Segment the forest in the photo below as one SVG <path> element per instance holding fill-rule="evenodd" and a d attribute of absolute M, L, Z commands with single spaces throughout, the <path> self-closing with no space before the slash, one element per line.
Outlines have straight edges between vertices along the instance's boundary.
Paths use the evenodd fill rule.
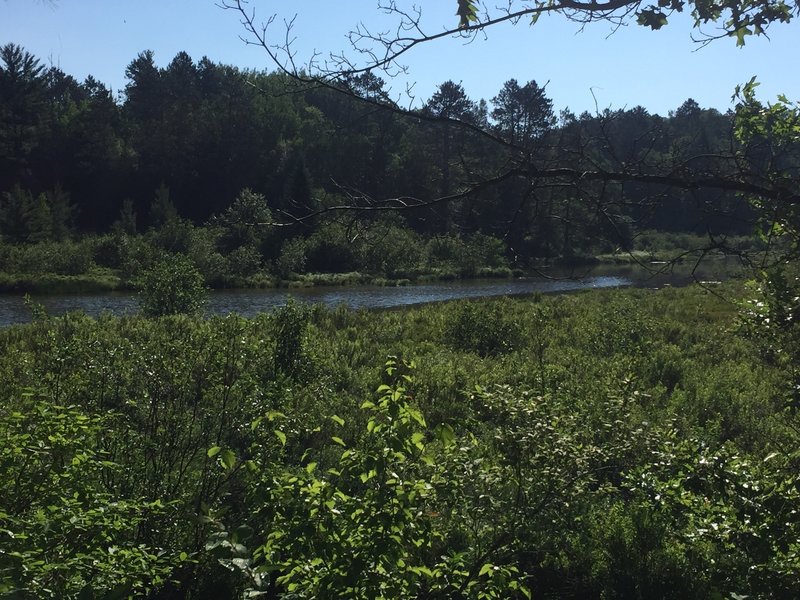
<path fill-rule="evenodd" d="M 365 65 L 340 59 L 330 70 L 298 68 L 245 0 L 220 0 L 220 6 L 239 13 L 248 40 L 266 51 L 272 70 L 248 71 L 179 53 L 163 68 L 150 50 L 131 58 L 124 90 L 113 91 L 91 76 L 81 82 L 11 42 L 0 47 L 0 290 L 14 293 L 130 289 L 138 290 L 141 312 L 122 316 L 52 315 L 28 295 L 29 323 L 0 328 L 0 599 L 232 599 L 695 599 L 796 598 L 800 589 L 800 208 L 800 102 L 759 100 L 755 77 L 735 90 L 733 108 L 724 114 L 688 99 L 664 117 L 638 107 L 579 114 L 552 105 L 546 85 L 509 79 L 493 98 L 473 99 L 460 84 L 446 80 L 417 108 L 402 108 L 388 94 L 379 73 L 406 51 L 429 42 L 414 14 L 392 0 L 379 4 L 409 36 L 357 31 L 353 43 L 383 48 Z M 745 269 L 743 278 L 656 289 L 622 289 L 445 302 L 387 310 L 355 310 L 294 302 L 253 317 L 203 315 L 208 288 L 347 283 L 411 284 L 436 279 L 526 276 L 545 265 L 624 261 L 661 269 L 681 261 L 695 264 L 734 255 Z M 740 45 L 800 11 L 782 0 L 638 3 L 510 0 L 506 9 L 450 0 L 459 17 L 438 36 L 470 37 L 498 24 L 554 13 L 583 24 L 596 18 L 658 30 L 686 7 L 696 27 L 711 22 Z"/>
<path fill-rule="evenodd" d="M 115 94 L 91 76 L 81 83 L 10 42 L 0 49 L 0 290 L 30 291 L 137 288 L 145 271 L 173 253 L 186 256 L 212 288 L 338 281 L 323 274 L 359 273 L 352 280 L 388 281 L 510 275 L 544 262 L 592 262 L 599 257 L 637 251 L 645 257 L 666 258 L 715 245 L 738 253 L 759 244 L 751 235 L 756 215 L 751 205 L 735 192 L 672 188 L 639 184 L 531 187 L 528 181 L 512 178 L 476 189 L 456 200 L 394 211 L 371 210 L 381 198 L 431 198 L 459 194 L 476 169 L 500 169 L 511 159 L 510 147 L 521 147 L 547 161 L 557 156 L 575 170 L 597 161 L 649 165 L 724 152 L 733 141 L 734 113 L 702 108 L 690 98 L 664 118 L 641 107 L 576 115 L 565 108 L 558 111 L 537 82 L 507 81 L 494 98 L 472 100 L 460 84 L 445 80 L 419 110 L 406 115 L 352 97 L 382 98 L 384 81 L 370 73 L 351 77 L 336 89 L 302 86 L 280 72 L 251 72 L 178 53 L 164 68 L 157 66 L 153 51 L 142 52 L 127 65 L 127 86 Z M 353 205 L 360 210 L 328 210 Z"/>

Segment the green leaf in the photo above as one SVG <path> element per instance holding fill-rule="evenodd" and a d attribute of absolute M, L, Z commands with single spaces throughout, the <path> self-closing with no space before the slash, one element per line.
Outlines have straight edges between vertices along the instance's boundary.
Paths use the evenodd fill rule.
<path fill-rule="evenodd" d="M 330 419 L 337 423 L 338 425 L 343 426 L 345 423 L 344 419 L 343 419 L 337 415 L 334 415 L 330 416 Z"/>
<path fill-rule="evenodd" d="M 282 446 L 285 446 L 286 442 L 286 434 L 283 432 L 279 430 L 274 430 L 274 433 L 281 443 Z"/>
<path fill-rule="evenodd" d="M 415 409 L 409 408 L 407 411 L 409 416 L 415 420 L 421 427 L 426 427 L 426 423 L 423 414 L 419 411 Z"/>
<path fill-rule="evenodd" d="M 221 447 L 217 446 L 212 446 L 207 452 L 207 456 L 211 458 L 215 456 L 221 451 Z"/>
<path fill-rule="evenodd" d="M 220 461 L 223 466 L 228 470 L 232 469 L 235 464 L 236 460 L 235 454 L 231 450 L 227 449 L 220 452 Z"/>
<path fill-rule="evenodd" d="M 346 445 L 344 441 L 339 437 L 335 436 L 332 436 L 332 441 L 342 446 L 342 447 L 346 447 Z"/>
<path fill-rule="evenodd" d="M 427 567 L 423 566 L 416 567 L 411 567 L 410 570 L 417 574 L 423 574 L 430 578 L 434 576 L 433 571 Z"/>
<path fill-rule="evenodd" d="M 741 27 L 735 31 L 734 34 L 737 39 L 736 44 L 739 48 L 745 45 L 745 37 L 752 34 L 751 30 L 745 27 Z"/>
<path fill-rule="evenodd" d="M 481 568 L 479 572 L 479 576 L 482 576 L 488 573 L 490 577 L 492 572 L 494 568 L 494 565 L 490 563 L 485 563 Z"/>
<path fill-rule="evenodd" d="M 438 438 L 442 443 L 445 448 L 450 448 L 455 444 L 456 438 L 455 433 L 452 427 L 449 424 L 443 423 L 438 425 L 436 429 L 436 434 Z"/>
<path fill-rule="evenodd" d="M 477 6 L 473 0 L 458 0 L 458 7 L 456 15 L 460 17 L 459 22 L 459 28 L 467 27 L 472 23 L 477 21 Z"/>
<path fill-rule="evenodd" d="M 641 11 L 637 17 L 637 24 L 649 27 L 653 30 L 658 30 L 662 27 L 667 24 L 667 17 L 665 13 L 649 8 Z"/>

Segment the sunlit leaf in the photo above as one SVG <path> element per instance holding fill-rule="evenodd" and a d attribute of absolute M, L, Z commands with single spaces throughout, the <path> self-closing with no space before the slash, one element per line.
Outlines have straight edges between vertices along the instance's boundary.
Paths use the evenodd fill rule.
<path fill-rule="evenodd" d="M 225 449 L 219 454 L 219 459 L 222 465 L 228 470 L 232 469 L 235 464 L 236 460 L 235 454 L 229 449 Z"/>

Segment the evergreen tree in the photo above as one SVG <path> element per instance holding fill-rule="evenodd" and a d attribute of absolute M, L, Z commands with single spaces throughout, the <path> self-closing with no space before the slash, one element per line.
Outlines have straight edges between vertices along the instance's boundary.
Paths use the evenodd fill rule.
<path fill-rule="evenodd" d="M 73 221 L 74 207 L 71 203 L 69 194 L 63 190 L 59 184 L 53 189 L 45 194 L 46 201 L 49 208 L 51 219 L 51 235 L 53 240 L 60 241 L 65 240 L 72 234 L 73 228 Z"/>
<path fill-rule="evenodd" d="M 114 223 L 113 229 L 118 232 L 129 235 L 135 235 L 137 230 L 137 216 L 134 207 L 134 203 L 129 197 L 123 200 L 118 219 Z"/>
<path fill-rule="evenodd" d="M 53 218 L 46 194 L 41 194 L 35 197 L 31 192 L 23 189 L 19 186 L 15 186 L 11 191 L 4 193 L 0 206 L 0 233 L 5 241 L 12 243 L 35 243 L 50 239 L 53 231 Z"/>
<path fill-rule="evenodd" d="M 158 228 L 168 223 L 177 219 L 178 214 L 173 202 L 171 201 L 169 188 L 163 183 L 157 189 L 150 208 L 150 222 L 153 227 Z"/>
<path fill-rule="evenodd" d="M 451 165 L 453 141 L 452 136 L 453 125 L 450 120 L 459 120 L 470 121 L 475 112 L 475 104 L 468 98 L 464 88 L 460 85 L 448 80 L 440 85 L 424 107 L 424 112 L 441 119 L 440 130 L 440 166 L 441 174 L 440 193 L 442 197 L 450 194 L 452 190 L 451 173 Z M 443 205 L 439 218 L 444 222 L 436 226 L 434 230 L 440 229 L 449 230 L 452 226 L 452 207 Z"/>
<path fill-rule="evenodd" d="M 554 125 L 555 121 L 552 102 L 545 94 L 543 89 L 533 80 L 520 87 L 516 79 L 509 79 L 503 86 L 500 92 L 492 100 L 493 108 L 491 115 L 495 122 L 498 132 L 511 144 L 528 147 L 543 136 L 546 131 Z"/>
<path fill-rule="evenodd" d="M 30 155 L 42 138 L 46 114 L 45 94 L 46 84 L 44 68 L 35 57 L 17 45 L 9 43 L 0 48 L 0 189 L 9 189 L 11 185 L 30 179 Z"/>

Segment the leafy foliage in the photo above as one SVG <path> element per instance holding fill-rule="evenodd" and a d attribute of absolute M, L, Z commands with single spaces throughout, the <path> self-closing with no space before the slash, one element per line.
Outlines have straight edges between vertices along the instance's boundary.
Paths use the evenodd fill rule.
<path fill-rule="evenodd" d="M 359 312 L 291 306 L 256 319 L 226 318 L 50 318 L 0 331 L 0 419 L 2 482 L 3 585 L 34 597 L 54 588 L 64 597 L 125 589 L 131 595 L 240 597 L 247 592 L 269 598 L 322 596 L 499 598 L 535 596 L 708 598 L 717 594 L 785 596 L 800 580 L 796 556 L 796 413 L 784 403 L 789 365 L 760 344 L 773 336 L 738 336 L 743 317 L 735 306 L 697 287 L 686 289 L 601 291 L 572 295 L 427 306 L 399 311 Z M 454 346 L 447 332 L 464 314 L 492 320 L 516 332 L 515 343 L 480 355 L 475 347 Z M 743 297 L 753 293 L 730 285 L 717 291 Z"/>
<path fill-rule="evenodd" d="M 690 9 L 694 24 L 698 28 L 711 22 L 717 23 L 727 36 L 734 37 L 738 46 L 743 46 L 748 35 L 764 35 L 769 25 L 778 22 L 790 22 L 797 14 L 797 6 L 782 0 L 755 3 L 738 0 L 659 0 L 658 4 L 644 5 L 629 1 L 618 2 L 601 5 L 575 5 L 571 3 L 554 2 L 547 4 L 510 3 L 506 11 L 517 18 L 529 14 L 535 22 L 541 12 L 554 11 L 565 13 L 567 17 L 582 22 L 598 18 L 610 18 L 617 12 L 636 17 L 636 24 L 657 30 L 666 25 L 672 13 Z M 479 24 L 478 7 L 472 0 L 457 0 L 457 14 L 459 18 L 459 28 Z"/>
<path fill-rule="evenodd" d="M 466 302 L 462 302 L 453 306 L 445 318 L 444 335 L 447 344 L 459 350 L 476 352 L 480 356 L 494 355 L 512 351 L 521 341 L 520 332 L 515 323 L 508 318 L 501 304 L 489 304 Z"/>
<path fill-rule="evenodd" d="M 274 313 L 275 331 L 275 370 L 289 376 L 298 376 L 302 374 L 308 377 L 308 358 L 304 347 L 309 317 L 309 308 L 297 302 L 290 298 L 285 305 Z"/>
<path fill-rule="evenodd" d="M 775 597 L 789 597 L 793 592 L 800 567 L 797 539 L 798 520 L 796 516 L 798 490 L 788 477 L 786 458 L 774 452 L 759 461 L 745 459 L 727 446 L 712 449 L 696 440 L 676 440 L 674 432 L 666 432 L 667 438 L 653 455 L 653 463 L 630 474 L 627 484 L 640 500 L 668 519 L 670 527 L 665 533 L 677 543 L 698 548 L 693 567 L 700 577 L 707 578 L 711 593 L 730 595 L 752 593 Z"/>
<path fill-rule="evenodd" d="M 467 27 L 478 20 L 477 13 L 477 5 L 471 0 L 458 0 L 458 5 L 457 16 L 459 16 L 459 27 Z"/>
<path fill-rule="evenodd" d="M 200 311 L 204 302 L 206 292 L 204 286 L 203 277 L 187 258 L 181 255 L 171 255 L 157 263 L 143 274 L 140 295 L 140 302 L 142 311 L 145 315 L 153 317 L 168 315 L 185 314 L 195 314 Z"/>
<path fill-rule="evenodd" d="M 414 383 L 408 372 L 414 365 L 400 365 L 393 358 L 386 363 L 386 374 L 397 383 L 378 387 L 378 401 L 366 401 L 360 406 L 367 416 L 365 431 L 353 447 L 337 435 L 330 439 L 342 452 L 334 467 L 321 474 L 314 457 L 303 456 L 304 468 L 276 475 L 269 464 L 258 464 L 253 471 L 259 475 L 255 493 L 264 503 L 253 521 L 259 524 L 258 543 L 251 559 L 240 559 L 233 564 L 245 569 L 257 589 L 277 588 L 295 597 L 412 598 L 427 594 L 463 593 L 474 598 L 506 598 L 529 593 L 518 577 L 518 569 L 511 565 L 482 564 L 480 569 L 469 569 L 466 555 L 437 557 L 444 537 L 441 494 L 451 499 L 456 479 L 438 463 L 455 450 L 455 439 L 448 425 L 439 429 L 440 444 L 427 440 L 425 418 L 414 406 L 405 386 Z M 285 445 L 288 439 L 284 431 L 274 430 L 280 444 Z M 330 419 L 342 427 L 346 421 L 335 414 Z"/>
<path fill-rule="evenodd" d="M 40 396 L 38 391 L 29 390 L 0 413 L 0 432 L 4 441 L 0 454 L 0 469 L 4 474 L 0 488 L 0 538 L 0 595 L 11 597 L 124 597 L 144 594 L 163 583 L 181 561 L 178 553 L 142 544 L 140 525 L 148 519 L 163 518 L 167 508 L 158 500 L 151 502 L 109 491 L 105 484 L 109 475 L 122 469 L 100 443 L 114 419 L 89 413 L 78 407 L 54 405 Z"/>

